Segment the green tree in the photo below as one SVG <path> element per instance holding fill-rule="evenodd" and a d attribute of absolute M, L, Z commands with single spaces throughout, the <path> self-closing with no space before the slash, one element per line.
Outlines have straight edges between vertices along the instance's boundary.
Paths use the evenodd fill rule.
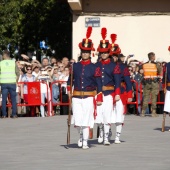
<path fill-rule="evenodd" d="M 39 46 L 39 41 L 46 40 L 49 46 L 56 51 L 56 54 L 58 58 L 65 56 L 71 57 L 71 46 L 72 20 L 69 6 L 67 1 L 55 0 L 15 0 L 3 0 L 0 4 L 0 23 L 2 23 L 0 26 L 0 46 L 1 50 L 5 48 L 10 42 L 13 51 L 15 46 L 20 46 L 20 50 L 25 53 L 29 50 L 37 50 Z"/>
<path fill-rule="evenodd" d="M 0 45 L 1 49 L 2 49 L 6 48 L 7 44 L 9 44 L 10 43 L 13 47 L 16 44 L 17 40 L 19 37 L 18 31 L 19 21 L 19 9 L 20 11 L 19 5 L 19 1 L 15 1 L 3 0 L 0 4 L 0 24 Z"/>

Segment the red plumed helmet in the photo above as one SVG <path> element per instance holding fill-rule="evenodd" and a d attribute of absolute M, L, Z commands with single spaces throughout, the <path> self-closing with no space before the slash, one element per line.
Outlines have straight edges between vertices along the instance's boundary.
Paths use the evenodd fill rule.
<path fill-rule="evenodd" d="M 121 50 L 118 44 L 113 44 L 115 45 L 111 47 L 110 54 L 111 56 L 115 54 L 120 54 L 121 52 Z"/>
<path fill-rule="evenodd" d="M 110 55 L 119 54 L 121 53 L 121 50 L 118 44 L 115 44 L 115 42 L 117 38 L 117 34 L 111 34 L 110 37 L 112 41 L 111 50 L 110 51 Z"/>
<path fill-rule="evenodd" d="M 110 37 L 112 41 L 112 44 L 114 44 L 117 38 L 117 35 L 115 34 L 111 34 Z"/>
<path fill-rule="evenodd" d="M 109 40 L 104 40 L 106 39 L 107 31 L 107 30 L 104 26 L 101 30 L 102 41 L 101 39 L 100 42 L 100 43 L 97 50 L 99 52 L 110 52 L 111 44 L 110 45 Z"/>
<path fill-rule="evenodd" d="M 82 42 L 79 43 L 79 47 L 81 50 L 88 51 L 95 51 L 95 50 L 93 46 L 92 40 L 90 39 L 89 39 L 91 35 L 92 31 L 92 27 L 88 27 L 87 30 L 86 34 L 86 38 L 83 39 Z"/>
<path fill-rule="evenodd" d="M 87 29 L 86 36 L 87 39 L 90 38 L 92 31 L 92 27 L 90 25 Z"/>
<path fill-rule="evenodd" d="M 107 33 L 107 29 L 105 27 L 101 29 L 101 33 L 103 40 L 105 40 Z"/>

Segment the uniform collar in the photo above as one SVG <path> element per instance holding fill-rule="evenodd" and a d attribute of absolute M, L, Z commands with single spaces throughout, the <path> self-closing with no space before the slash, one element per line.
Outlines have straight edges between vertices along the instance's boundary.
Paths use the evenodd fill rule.
<path fill-rule="evenodd" d="M 89 60 L 83 61 L 82 59 L 81 64 L 83 65 L 87 65 L 91 63 L 91 60 Z"/>
<path fill-rule="evenodd" d="M 101 60 L 101 63 L 104 64 L 109 64 L 111 62 L 110 59 L 105 59 L 107 60 Z"/>

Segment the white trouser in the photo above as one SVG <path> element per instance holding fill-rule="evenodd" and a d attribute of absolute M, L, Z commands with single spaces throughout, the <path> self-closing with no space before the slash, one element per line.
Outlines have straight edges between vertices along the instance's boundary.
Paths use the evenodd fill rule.
<path fill-rule="evenodd" d="M 49 105 L 49 112 L 51 113 L 47 113 L 51 116 L 52 107 L 51 106 L 51 95 L 49 90 L 48 95 L 48 100 L 47 101 Z M 45 98 L 47 98 L 47 93 L 41 93 L 41 103 L 44 104 L 45 104 Z M 40 110 L 42 118 L 43 117 L 45 116 L 44 113 L 44 105 L 40 105 Z"/>
<path fill-rule="evenodd" d="M 114 113 L 112 118 L 112 122 L 110 123 L 123 123 L 124 121 L 125 116 L 124 113 L 124 108 L 123 104 L 121 100 L 117 101 L 114 105 L 113 113 Z"/>
<path fill-rule="evenodd" d="M 165 96 L 164 109 L 164 111 L 169 112 L 170 112 L 170 91 L 167 90 Z"/>
<path fill-rule="evenodd" d="M 97 114 L 96 118 L 95 123 L 99 123 L 100 125 L 100 123 L 105 124 L 111 124 L 111 121 L 113 117 L 113 97 L 110 95 L 106 95 L 108 96 L 103 96 L 103 102 L 101 106 L 97 106 Z"/>
<path fill-rule="evenodd" d="M 84 99 L 74 98 L 73 96 L 72 101 L 72 108 L 73 114 L 71 124 L 74 124 L 76 126 L 84 126 L 88 127 L 86 126 L 93 127 L 94 125 L 94 108 L 93 97 L 88 97 Z"/>

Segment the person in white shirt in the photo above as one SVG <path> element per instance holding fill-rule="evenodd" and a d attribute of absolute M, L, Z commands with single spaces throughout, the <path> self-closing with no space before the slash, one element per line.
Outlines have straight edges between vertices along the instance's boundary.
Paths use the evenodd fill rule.
<path fill-rule="evenodd" d="M 60 81 L 64 81 L 65 82 L 61 83 L 61 93 L 62 91 L 61 100 L 62 103 L 66 103 L 70 102 L 68 100 L 67 87 L 67 83 L 69 76 L 69 68 L 67 65 L 64 69 L 64 70 L 60 76 L 59 75 L 59 79 Z M 65 105 L 66 106 L 60 106 L 60 115 L 67 115 L 69 110 L 69 106 Z"/>
<path fill-rule="evenodd" d="M 34 75 L 32 75 L 32 67 L 30 66 L 26 66 L 26 69 L 27 73 L 22 76 L 21 81 L 22 82 L 32 82 L 36 81 L 36 79 Z M 23 98 L 25 102 L 28 103 L 28 95 L 27 84 L 23 84 L 25 85 L 22 85 L 21 96 L 22 100 Z M 30 106 L 30 108 L 31 116 L 34 117 L 35 115 L 35 106 Z"/>
<path fill-rule="evenodd" d="M 48 105 L 48 111 L 50 112 L 47 114 L 51 116 L 52 111 L 51 98 L 50 90 L 49 85 L 50 77 L 47 72 L 48 71 L 44 71 L 43 67 L 41 70 L 41 72 L 38 76 L 37 78 L 41 83 L 40 82 L 41 94 L 41 103 L 44 104 L 45 104 L 45 98 L 47 99 Z M 45 117 L 45 112 L 44 105 L 41 105 L 40 108 L 41 117 Z M 48 88 L 48 92 L 47 90 Z"/>
<path fill-rule="evenodd" d="M 52 101 L 55 105 L 58 101 L 60 92 L 59 91 L 59 83 L 52 83 Z M 60 74 L 59 76 L 58 72 L 58 67 L 56 66 L 54 66 L 51 71 L 51 76 L 52 82 L 59 81 Z"/>
<path fill-rule="evenodd" d="M 34 62 L 32 75 L 34 75 L 36 79 L 37 82 L 38 78 L 38 77 L 40 74 L 41 73 L 40 68 L 41 65 L 39 64 L 35 64 Z M 36 113 L 39 118 L 40 115 L 40 110 L 39 106 L 36 106 Z"/>

